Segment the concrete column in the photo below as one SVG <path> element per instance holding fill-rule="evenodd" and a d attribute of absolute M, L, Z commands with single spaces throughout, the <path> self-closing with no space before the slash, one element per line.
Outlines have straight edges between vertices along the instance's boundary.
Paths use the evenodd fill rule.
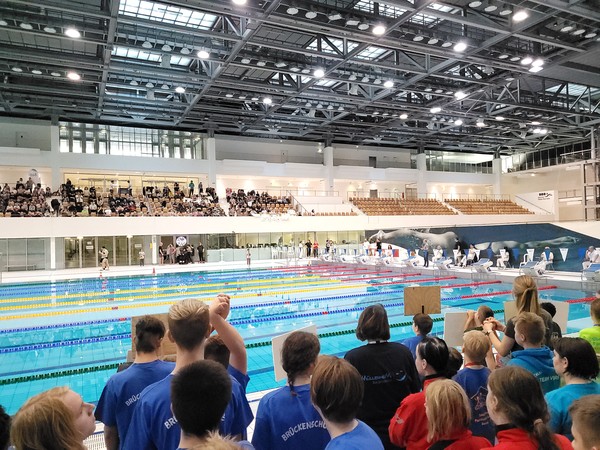
<path fill-rule="evenodd" d="M 494 158 L 492 161 L 492 170 L 494 182 L 493 185 L 493 195 L 497 196 L 501 195 L 502 191 L 501 190 L 502 163 L 499 153 L 495 153 Z"/>
<path fill-rule="evenodd" d="M 597 146 L 599 145 L 598 138 L 595 134 L 599 132 L 599 129 L 597 128 L 592 127 L 590 135 L 591 137 L 591 159 L 594 160 L 596 159 L 598 154 L 597 151 Z"/>
<path fill-rule="evenodd" d="M 51 180 L 45 180 L 46 183 L 49 183 L 53 191 L 57 190 L 63 181 L 60 160 L 60 145 L 59 124 L 52 124 L 50 127 L 51 134 L 49 163 L 51 170 Z"/>
<path fill-rule="evenodd" d="M 416 161 L 417 161 L 417 169 L 418 173 L 417 176 L 417 193 L 419 197 L 426 198 L 427 190 L 427 174 L 426 157 L 425 153 L 418 153 Z"/>
<path fill-rule="evenodd" d="M 327 190 L 329 195 L 332 195 L 334 190 L 334 186 L 333 163 L 333 146 L 329 145 L 324 148 L 324 165 L 326 168 Z"/>
<path fill-rule="evenodd" d="M 158 249 L 157 236 L 152 234 L 151 239 L 151 260 L 153 265 L 159 264 L 158 263 Z"/>
<path fill-rule="evenodd" d="M 216 141 L 214 137 L 208 137 L 206 145 L 208 165 L 208 182 L 210 187 L 216 188 Z"/>

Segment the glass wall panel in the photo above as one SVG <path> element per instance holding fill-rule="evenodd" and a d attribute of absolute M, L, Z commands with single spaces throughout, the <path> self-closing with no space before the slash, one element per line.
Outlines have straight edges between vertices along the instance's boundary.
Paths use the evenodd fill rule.
<path fill-rule="evenodd" d="M 130 265 L 129 250 L 129 239 L 124 236 L 116 236 L 115 239 L 115 252 L 114 250 L 115 264 L 122 266 Z"/>
<path fill-rule="evenodd" d="M 26 239 L 10 239 L 8 242 L 8 257 L 7 270 L 27 270 L 27 264 L 26 255 L 27 251 L 26 244 Z"/>
<path fill-rule="evenodd" d="M 107 237 L 97 237 L 98 243 L 98 249 L 100 249 L 104 246 L 108 250 L 109 254 L 108 259 L 110 265 L 115 265 L 115 250 L 113 242 L 113 236 Z M 99 260 L 99 256 L 97 256 L 97 265 L 99 266 L 100 262 Z"/>
<path fill-rule="evenodd" d="M 80 268 L 80 259 L 79 240 L 76 238 L 65 238 L 64 241 L 65 267 L 66 268 Z"/>
<path fill-rule="evenodd" d="M 97 267 L 99 263 L 99 250 L 96 245 L 96 237 L 84 237 L 82 243 L 82 251 L 83 267 Z"/>
<path fill-rule="evenodd" d="M 7 239 L 4 239 L 0 240 L 0 272 L 6 271 L 6 267 L 8 258 L 8 241 Z"/>
<path fill-rule="evenodd" d="M 45 248 L 45 244 L 44 239 L 27 239 L 27 260 L 28 270 L 42 270 L 46 268 Z"/>

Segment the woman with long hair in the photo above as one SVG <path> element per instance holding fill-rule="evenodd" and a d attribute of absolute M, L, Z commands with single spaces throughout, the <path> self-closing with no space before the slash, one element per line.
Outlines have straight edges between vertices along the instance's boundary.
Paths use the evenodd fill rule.
<path fill-rule="evenodd" d="M 260 401 L 258 408 L 252 442 L 256 450 L 315 450 L 324 449 L 330 440 L 330 436 L 320 415 L 311 403 L 310 392 L 311 376 L 314 370 L 320 350 L 320 345 L 318 337 L 311 333 L 300 331 L 294 331 L 285 340 L 281 350 L 282 366 L 287 375 L 287 385 L 279 389 L 266 394 Z"/>
<path fill-rule="evenodd" d="M 469 428 L 471 420 L 471 409 L 469 401 L 464 390 L 457 382 L 450 380 L 438 380 L 427 389 L 425 397 L 426 401 L 425 407 L 428 424 L 428 441 L 432 443 L 428 450 L 439 450 L 443 449 L 454 450 L 478 450 L 492 445 L 486 438 L 473 435 Z"/>
<path fill-rule="evenodd" d="M 553 364 L 556 372 L 564 381 L 564 386 L 546 394 L 546 400 L 550 410 L 550 426 L 554 432 L 563 434 L 572 440 L 573 436 L 571 431 L 572 420 L 568 410 L 571 404 L 579 398 L 589 395 L 600 394 L 600 385 L 593 380 L 599 375 L 599 366 L 595 351 L 589 342 L 581 338 L 574 338 L 566 337 L 555 340 Z"/>
<path fill-rule="evenodd" d="M 536 377 L 524 368 L 516 366 L 509 366 L 493 371 L 488 380 L 488 393 L 486 401 L 489 415 L 496 425 L 498 443 L 494 448 L 506 450 L 572 450 L 571 442 L 563 435 L 553 434 L 548 424 L 550 418 L 547 405 L 539 382 Z"/>
<path fill-rule="evenodd" d="M 409 395 L 403 399 L 395 414 L 390 421 L 388 430 L 391 443 L 400 447 L 404 447 L 408 450 L 425 450 L 429 448 L 427 425 L 427 419 L 425 411 L 425 397 L 428 387 L 438 380 L 448 378 L 449 350 L 444 340 L 436 337 L 426 337 L 417 345 L 415 363 L 418 373 L 424 377 L 423 391 Z"/>
<path fill-rule="evenodd" d="M 26 401 L 13 418 L 11 430 L 11 439 L 16 450 L 42 449 L 47 450 L 86 450 L 83 441 L 95 431 L 95 419 L 93 413 L 94 405 L 83 402 L 81 396 L 66 387 L 56 387 L 33 397 Z"/>
<path fill-rule="evenodd" d="M 371 427 L 379 436 L 386 450 L 398 449 L 390 441 L 388 432 L 389 420 L 396 410 L 401 401 L 407 396 L 420 390 L 420 382 L 412 354 L 406 346 L 396 342 L 389 342 L 390 336 L 390 330 L 387 313 L 383 305 L 375 304 L 364 309 L 359 318 L 356 333 L 356 337 L 367 344 L 351 350 L 343 357 L 356 368 L 361 375 L 364 385 L 364 396 L 363 401 L 358 411 L 357 418 Z"/>
<path fill-rule="evenodd" d="M 514 279 L 512 292 L 515 300 L 517 311 L 517 315 L 523 312 L 527 312 L 534 313 L 543 319 L 546 327 L 545 340 L 545 345 L 551 347 L 552 319 L 551 315 L 540 307 L 538 296 L 538 290 L 534 279 L 528 275 L 521 275 Z M 504 357 L 513 351 L 524 350 L 516 341 L 514 323 L 516 316 L 506 321 L 506 326 L 494 318 L 488 318 L 483 325 L 483 331 L 490 339 L 493 346 L 500 355 Z M 496 334 L 496 330 L 505 333 L 501 341 Z"/>

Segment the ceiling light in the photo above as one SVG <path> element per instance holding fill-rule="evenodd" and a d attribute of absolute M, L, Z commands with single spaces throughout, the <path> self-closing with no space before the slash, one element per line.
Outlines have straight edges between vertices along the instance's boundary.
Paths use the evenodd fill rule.
<path fill-rule="evenodd" d="M 307 102 L 305 105 L 306 109 L 307 108 L 313 107 L 312 106 L 311 102 Z"/>
<path fill-rule="evenodd" d="M 501 16 L 507 16 L 511 14 L 512 14 L 512 10 L 510 6 L 506 4 L 500 9 L 499 14 Z"/>
<path fill-rule="evenodd" d="M 313 75 L 316 78 L 321 78 L 325 76 L 325 72 L 322 68 L 318 68 L 314 70 Z"/>
<path fill-rule="evenodd" d="M 348 26 L 356 26 L 360 24 L 360 20 L 359 20 L 355 18 L 348 18 L 346 21 L 345 25 Z"/>
<path fill-rule="evenodd" d="M 42 71 L 37 69 L 33 69 L 31 72 L 36 75 L 41 75 L 42 73 Z"/>
<path fill-rule="evenodd" d="M 538 126 L 542 123 L 538 121 L 533 121 L 532 120 L 531 125 Z"/>
<path fill-rule="evenodd" d="M 368 30 L 369 26 L 369 24 L 365 22 L 364 22 L 357 24 L 357 28 L 362 31 L 364 31 Z"/>
<path fill-rule="evenodd" d="M 301 71 L 301 73 L 305 74 L 309 74 L 310 73 L 310 69 L 305 67 L 305 69 L 304 67 Z"/>
<path fill-rule="evenodd" d="M 67 74 L 67 78 L 71 79 L 69 80 L 77 81 L 81 79 L 81 77 L 78 73 L 74 72 L 68 72 Z"/>
<path fill-rule="evenodd" d="M 49 26 L 47 26 L 43 28 L 44 31 L 50 34 L 55 34 L 57 30 L 56 29 L 56 28 Z"/>
<path fill-rule="evenodd" d="M 484 11 L 490 13 L 497 10 L 498 8 L 498 6 L 494 4 L 490 3 L 484 9 Z"/>
<path fill-rule="evenodd" d="M 232 93 L 226 93 L 225 96 L 227 98 L 233 98 L 234 94 Z"/>
<path fill-rule="evenodd" d="M 76 29 L 71 27 L 69 28 L 67 28 L 64 32 L 65 35 L 72 38 L 79 38 L 81 37 L 81 33 Z"/>
<path fill-rule="evenodd" d="M 424 36 L 419 35 L 415 35 L 412 40 L 416 42 L 419 42 L 424 40 Z"/>
<path fill-rule="evenodd" d="M 430 87 L 428 87 L 423 90 L 426 92 L 431 92 L 434 90 Z"/>
<path fill-rule="evenodd" d="M 597 36 L 597 33 L 595 32 L 591 32 L 587 33 L 584 37 L 587 39 L 593 38 Z"/>
<path fill-rule="evenodd" d="M 317 12 L 313 11 L 308 11 L 305 13 L 305 17 L 308 19 L 313 19 L 317 17 Z"/>
<path fill-rule="evenodd" d="M 210 53 L 205 49 L 202 49 L 197 52 L 197 56 L 201 59 L 207 59 L 210 57 Z"/>
<path fill-rule="evenodd" d="M 375 111 L 371 114 L 374 115 L 379 115 L 380 114 L 379 111 Z"/>
<path fill-rule="evenodd" d="M 442 111 L 442 108 L 440 107 L 432 107 L 430 110 L 431 113 L 434 114 L 438 113 Z"/>
<path fill-rule="evenodd" d="M 576 30 L 572 33 L 572 34 L 576 36 L 578 36 L 584 34 L 586 30 L 581 28 Z"/>
<path fill-rule="evenodd" d="M 179 86 L 175 88 L 175 91 L 180 94 L 186 93 L 184 92 L 186 91 L 184 87 Z"/>
<path fill-rule="evenodd" d="M 244 5 L 246 4 L 246 0 L 232 0 L 233 3 L 237 5 Z"/>
<path fill-rule="evenodd" d="M 280 60 L 276 62 L 275 63 L 274 65 L 278 68 L 282 68 L 287 66 L 287 63 L 283 61 Z"/>
<path fill-rule="evenodd" d="M 374 80 L 374 84 L 379 85 L 382 83 L 381 79 L 379 78 L 377 78 Z"/>
<path fill-rule="evenodd" d="M 361 81 L 364 83 L 366 83 L 370 81 L 369 77 L 368 76 L 364 76 Z"/>
<path fill-rule="evenodd" d="M 130 83 L 130 85 L 134 86 L 138 86 L 138 82 L 135 80 L 131 80 Z"/>
<path fill-rule="evenodd" d="M 256 64 L 257 66 L 262 67 L 266 66 L 266 61 L 262 60 L 259 60 Z"/>
<path fill-rule="evenodd" d="M 29 23 L 25 22 L 21 22 L 19 26 L 23 29 L 28 30 L 32 30 L 33 28 L 33 26 Z M 80 37 L 78 36 L 73 36 L 76 37 Z"/>
<path fill-rule="evenodd" d="M 478 0 L 476 0 L 469 3 L 469 7 L 474 8 L 476 8 L 482 5 L 482 1 Z"/>
<path fill-rule="evenodd" d="M 533 62 L 533 58 L 529 56 L 525 56 L 521 61 L 521 64 L 525 65 L 529 65 Z"/>
<path fill-rule="evenodd" d="M 288 15 L 294 15 L 298 14 L 299 10 L 297 7 L 293 6 L 289 6 L 286 11 Z"/>
<path fill-rule="evenodd" d="M 461 100 L 467 97 L 467 94 L 465 92 L 461 91 L 458 91 L 454 93 L 454 95 L 457 100 Z"/>
<path fill-rule="evenodd" d="M 512 62 L 516 62 L 520 60 L 520 57 L 518 56 L 514 56 L 510 58 L 511 63 Z"/>
<path fill-rule="evenodd" d="M 351 74 L 348 79 L 350 81 L 355 81 L 357 78 L 358 77 L 354 74 Z"/>
<path fill-rule="evenodd" d="M 272 103 L 272 99 L 269 97 L 264 97 L 263 99 L 263 103 L 266 105 L 271 105 Z"/>
<path fill-rule="evenodd" d="M 543 70 L 543 66 L 534 66 L 529 69 L 530 72 L 535 73 L 539 72 Z"/>
<path fill-rule="evenodd" d="M 344 106 L 339 106 L 338 109 L 338 111 L 344 111 L 345 110 Z"/>
<path fill-rule="evenodd" d="M 54 77 L 60 77 L 61 75 L 61 73 L 55 72 L 51 72 L 50 75 Z"/>
<path fill-rule="evenodd" d="M 316 107 L 318 109 L 322 109 L 323 107 L 322 103 L 318 103 Z"/>
<path fill-rule="evenodd" d="M 394 87 L 394 82 L 391 80 L 386 80 L 384 84 L 384 88 L 385 87 L 389 89 Z"/>
<path fill-rule="evenodd" d="M 372 33 L 379 36 L 383 35 L 386 31 L 386 27 L 382 24 L 377 24 L 379 25 L 374 26 L 372 30 Z"/>
<path fill-rule="evenodd" d="M 561 32 L 566 33 L 572 31 L 575 27 L 573 25 L 569 24 L 565 25 L 560 29 Z"/>
<path fill-rule="evenodd" d="M 481 128 L 485 126 L 485 122 L 480 118 L 481 119 L 477 119 L 476 126 Z"/>
<path fill-rule="evenodd" d="M 526 11 L 522 10 L 515 13 L 512 18 L 513 22 L 519 22 L 523 21 L 529 17 L 529 15 Z"/>
<path fill-rule="evenodd" d="M 328 19 L 331 21 L 336 21 L 341 19 L 344 17 L 338 12 L 333 12 L 328 15 Z"/>
<path fill-rule="evenodd" d="M 333 105 L 328 105 L 327 108 L 329 110 L 333 110 L 334 109 Z"/>
<path fill-rule="evenodd" d="M 540 134 L 541 130 L 540 128 L 535 128 L 531 131 L 535 134 Z"/>
<path fill-rule="evenodd" d="M 8 22 L 4 21 L 6 20 L 0 19 L 0 26 L 7 26 L 8 24 Z"/>
<path fill-rule="evenodd" d="M 19 73 L 24 72 L 22 71 L 24 70 L 19 67 L 12 67 L 12 70 L 15 72 Z"/>
<path fill-rule="evenodd" d="M 398 117 L 403 120 L 407 119 L 408 117 L 409 116 L 405 113 L 402 114 Z"/>
<path fill-rule="evenodd" d="M 168 52 L 172 51 L 172 47 L 170 45 L 166 44 L 165 44 L 161 47 L 162 51 Z"/>
<path fill-rule="evenodd" d="M 294 72 L 298 72 L 302 69 L 298 68 L 300 67 L 294 66 L 290 68 L 290 71 Z"/>
<path fill-rule="evenodd" d="M 260 100 L 259 99 L 258 97 L 257 97 L 252 97 L 251 100 L 255 102 Z"/>
<path fill-rule="evenodd" d="M 462 41 L 457 43 L 456 43 L 453 48 L 455 52 L 462 52 L 466 50 L 467 46 L 468 45 L 464 42 Z"/>
<path fill-rule="evenodd" d="M 540 58 L 536 58 L 538 59 L 533 60 L 531 64 L 531 65 L 535 67 L 542 66 L 544 64 L 544 60 Z"/>
<path fill-rule="evenodd" d="M 432 37 L 428 40 L 427 44 L 432 45 L 434 45 L 438 43 L 439 41 L 440 40 L 434 37 Z"/>
<path fill-rule="evenodd" d="M 444 42 L 440 45 L 444 48 L 447 48 L 452 46 L 453 44 L 452 42 L 448 41 Z"/>
<path fill-rule="evenodd" d="M 498 59 L 503 60 L 508 58 L 510 56 L 507 54 L 501 54 L 498 58 Z"/>
<path fill-rule="evenodd" d="M 460 126 L 463 125 L 463 121 L 462 119 L 458 119 L 454 121 L 454 123 L 456 126 Z"/>
<path fill-rule="evenodd" d="M 250 64 L 251 61 L 252 60 L 246 57 L 245 57 L 241 59 L 241 63 L 244 64 Z"/>
<path fill-rule="evenodd" d="M 180 51 L 181 54 L 185 55 L 189 55 L 191 53 L 190 49 L 186 47 L 182 47 Z"/>
<path fill-rule="evenodd" d="M 155 85 L 153 83 L 149 82 L 147 82 L 145 86 L 149 89 L 151 89 L 155 87 Z"/>
<path fill-rule="evenodd" d="M 161 89 L 166 90 L 170 89 L 168 88 L 170 87 L 166 84 L 163 84 L 161 87 Z"/>
<path fill-rule="evenodd" d="M 506 119 L 502 116 L 497 116 L 494 118 L 498 121 L 503 121 Z"/>
<path fill-rule="evenodd" d="M 444 92 L 443 89 L 436 89 L 435 92 L 436 94 L 440 94 Z"/>

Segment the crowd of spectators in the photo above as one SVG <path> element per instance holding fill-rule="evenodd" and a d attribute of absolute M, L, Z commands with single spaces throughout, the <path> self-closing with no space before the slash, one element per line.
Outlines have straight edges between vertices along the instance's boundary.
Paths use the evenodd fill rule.
<path fill-rule="evenodd" d="M 230 188 L 226 188 L 226 199 L 229 206 L 229 216 L 249 216 L 264 213 L 272 214 L 275 213 L 286 213 L 289 208 L 290 202 L 289 198 L 272 196 L 266 192 L 260 193 L 252 190 L 247 193 L 242 189 L 234 191 Z"/>

